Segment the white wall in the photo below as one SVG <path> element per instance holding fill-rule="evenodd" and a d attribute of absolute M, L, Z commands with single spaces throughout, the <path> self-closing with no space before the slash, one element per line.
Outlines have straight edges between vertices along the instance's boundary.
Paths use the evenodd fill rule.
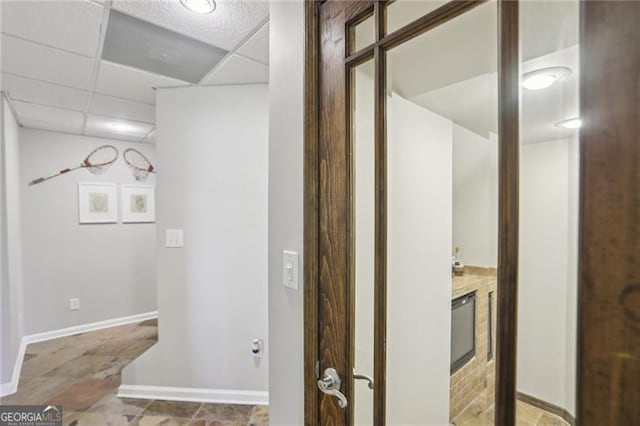
<path fill-rule="evenodd" d="M 577 326 L 578 276 L 578 235 L 580 190 L 579 171 L 579 141 L 577 135 L 569 140 L 569 180 L 568 239 L 567 304 L 566 315 L 567 321 L 566 326 L 567 334 L 566 345 L 565 392 L 565 408 L 571 413 L 575 415 L 576 405 L 576 388 Z"/>
<path fill-rule="evenodd" d="M 414 424 L 448 424 L 449 404 L 451 290 L 452 212 L 452 122 L 394 94 L 388 101 L 389 126 L 388 143 L 388 207 L 387 386 L 387 423 L 399 425 Z"/>
<path fill-rule="evenodd" d="M 494 138 L 488 139 L 476 134 L 454 123 L 453 130 L 453 245 L 460 248 L 460 257 L 465 265 L 497 267 L 497 207 L 497 144 Z"/>
<path fill-rule="evenodd" d="M 374 314 L 375 216 L 375 149 L 374 126 L 374 84 L 370 75 L 363 71 L 363 65 L 355 70 L 355 94 L 353 158 L 355 218 L 354 222 L 355 244 L 355 315 L 354 333 L 355 345 L 354 368 L 356 372 L 370 376 L 374 379 Z M 352 404 L 355 410 L 355 425 L 373 425 L 373 392 L 362 379 L 354 382 L 354 392 Z"/>
<path fill-rule="evenodd" d="M 268 380 L 268 355 L 257 363 L 251 355 L 250 346 L 253 338 L 264 339 L 267 349 L 273 346 L 267 340 L 267 235 L 268 97 L 266 84 L 159 90 L 157 94 L 157 149 L 158 175 L 157 200 L 159 343 L 123 371 L 123 384 L 209 389 L 252 392 L 255 396 L 266 395 Z M 164 248 L 165 229 L 184 229 L 184 248 Z"/>
<path fill-rule="evenodd" d="M 577 198 L 578 186 L 576 141 L 557 140 L 521 146 L 520 174 L 520 238 L 518 352 L 518 390 L 569 410 L 575 413 L 575 348 L 577 245 Z"/>
<path fill-rule="evenodd" d="M 79 163 L 96 147 L 107 144 L 115 145 L 122 157 L 124 150 L 131 147 L 139 150 L 155 163 L 155 147 L 151 145 L 22 128 L 20 132 L 20 187 L 22 203 L 24 318 L 25 334 L 33 334 L 82 324 L 156 311 L 156 261 L 155 224 L 78 224 L 78 182 L 107 182 L 120 184 L 138 184 L 121 156 L 104 174 L 94 175 L 85 170 L 78 170 L 34 186 L 26 185 L 33 179 Z M 80 298 L 80 310 L 69 311 L 69 298 Z M 150 175 L 147 181 L 139 184 L 155 185 L 155 175 Z"/>
<path fill-rule="evenodd" d="M 302 0 L 292 1 L 275 1 L 270 3 L 270 68 L 269 111 L 269 327 L 270 345 L 269 384 L 270 424 L 275 425 L 303 425 L 303 300 L 304 282 L 296 292 L 282 287 L 282 250 L 294 250 L 300 253 L 299 277 L 302 281 L 303 263 L 303 75 L 304 53 L 304 8 Z"/>
<path fill-rule="evenodd" d="M 20 232 L 21 215 L 20 204 L 20 178 L 18 126 L 14 117 L 4 97 L 2 97 L 1 116 L 2 120 L 0 154 L 0 334 L 0 383 L 4 385 L 12 381 L 15 366 L 23 334 L 22 301 L 22 242 Z M 7 389 L 2 385 L 1 394 L 5 393 Z"/>
<path fill-rule="evenodd" d="M 446 424 L 449 416 L 449 392 L 451 275 L 450 269 L 452 210 L 452 122 L 394 94 L 388 98 L 389 195 L 388 200 L 388 313 L 387 374 L 388 424 Z M 373 81 L 366 72 L 356 72 L 356 87 L 354 159 L 355 165 L 355 292 L 355 371 L 373 376 L 374 224 L 374 206 Z M 364 381 L 356 381 L 353 405 L 356 411 L 355 424 L 360 425 L 372 424 L 373 394 Z"/>

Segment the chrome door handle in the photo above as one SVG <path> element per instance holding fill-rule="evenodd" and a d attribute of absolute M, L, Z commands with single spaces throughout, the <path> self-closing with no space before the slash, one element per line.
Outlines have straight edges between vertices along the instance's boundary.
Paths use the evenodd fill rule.
<path fill-rule="evenodd" d="M 364 380 L 368 382 L 368 388 L 372 390 L 374 389 L 374 383 L 373 378 L 367 375 L 361 374 L 356 373 L 354 368 L 353 374 L 353 378 L 356 380 Z"/>
<path fill-rule="evenodd" d="M 340 378 L 337 372 L 334 368 L 327 368 L 324 372 L 324 377 L 317 381 L 317 385 L 320 390 L 324 393 L 338 398 L 338 404 L 341 408 L 345 408 L 348 404 L 347 399 L 344 394 L 340 392 L 341 382 Z"/>

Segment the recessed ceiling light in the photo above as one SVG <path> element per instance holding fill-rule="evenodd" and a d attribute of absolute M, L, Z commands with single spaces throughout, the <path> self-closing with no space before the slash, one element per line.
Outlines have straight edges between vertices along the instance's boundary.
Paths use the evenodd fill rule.
<path fill-rule="evenodd" d="M 207 14 L 212 12 L 216 9 L 216 4 L 214 0 L 180 0 L 181 4 L 188 9 L 196 13 L 201 14 Z"/>
<path fill-rule="evenodd" d="M 567 76 L 571 73 L 571 69 L 564 67 L 551 67 L 540 69 L 523 74 L 522 86 L 529 90 L 540 90 L 549 87 Z"/>
<path fill-rule="evenodd" d="M 582 124 L 582 120 L 580 118 L 576 117 L 571 119 L 561 121 L 555 124 L 556 127 L 560 127 L 570 129 L 576 129 L 580 128 Z"/>

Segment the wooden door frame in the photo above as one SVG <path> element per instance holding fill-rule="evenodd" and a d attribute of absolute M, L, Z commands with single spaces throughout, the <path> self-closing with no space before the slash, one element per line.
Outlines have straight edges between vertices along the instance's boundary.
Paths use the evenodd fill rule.
<path fill-rule="evenodd" d="M 580 105 L 583 122 L 580 137 L 580 194 L 578 320 L 576 420 L 580 426 L 619 425 L 640 424 L 640 82 L 638 74 L 640 67 L 640 4 L 636 2 L 586 1 L 581 3 L 580 67 Z"/>
<path fill-rule="evenodd" d="M 498 0 L 499 46 L 498 81 L 499 95 L 502 100 L 499 110 L 499 168 L 500 172 L 498 282 L 496 373 L 496 424 L 502 426 L 512 425 L 515 421 L 516 357 L 518 226 L 519 98 L 518 1 Z M 320 108 L 319 78 L 320 74 L 320 42 L 319 9 L 324 1 L 305 0 L 305 13 L 304 168 L 304 397 L 305 425 L 317 425 L 320 406 L 317 387 L 319 347 L 320 247 Z M 393 33 L 385 35 L 382 2 L 374 2 L 377 40 L 374 44 L 345 58 L 345 65 L 361 63 L 372 57 L 376 57 L 375 85 L 385 85 L 385 73 L 384 52 L 458 16 L 485 2 L 485 0 L 452 1 Z M 386 98 L 383 90 L 377 90 L 379 96 L 375 100 L 376 132 L 376 206 L 386 206 L 384 150 L 385 146 Z M 376 290 L 375 313 L 376 321 L 386 317 L 386 257 L 379 254 L 385 251 L 384 231 L 387 227 L 383 209 L 377 208 L 375 226 L 382 238 L 376 238 Z M 374 391 L 374 400 L 384 400 L 385 373 L 385 351 L 375 351 L 374 367 L 377 386 Z M 376 424 L 385 424 L 385 403 L 376 405 L 375 412 Z M 385 328 L 376 324 L 375 342 L 385 341 Z M 360 2 L 363 10 L 373 2 Z M 351 395 L 351 386 L 346 386 L 346 394 Z M 347 372 L 346 382 L 351 380 L 351 372 Z"/>

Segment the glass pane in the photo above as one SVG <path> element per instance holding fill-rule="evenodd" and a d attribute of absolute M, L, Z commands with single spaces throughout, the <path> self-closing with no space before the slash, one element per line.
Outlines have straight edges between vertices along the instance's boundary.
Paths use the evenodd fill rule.
<path fill-rule="evenodd" d="M 354 373 L 373 377 L 374 323 L 374 198 L 375 192 L 374 157 L 374 100 L 373 59 L 351 70 L 352 84 L 352 130 L 354 221 L 355 243 L 355 356 Z M 373 393 L 365 380 L 354 380 L 354 407 L 355 425 L 373 425 Z"/>
<path fill-rule="evenodd" d="M 388 202 L 387 301 L 387 425 L 493 424 L 493 411 L 495 363 L 488 355 L 489 293 L 496 292 L 497 233 L 497 12 L 496 2 L 488 2 L 388 52 L 387 145 Z"/>
<path fill-rule="evenodd" d="M 577 273 L 578 179 L 578 129 L 571 126 L 578 121 L 565 121 L 579 118 L 579 1 L 522 1 L 520 13 L 522 63 L 521 97 L 520 206 L 517 386 L 518 391 L 575 414 L 576 306 Z M 526 421 L 564 425 L 565 420 L 518 400 L 518 416 Z"/>
<path fill-rule="evenodd" d="M 374 43 L 375 41 L 375 23 L 373 15 L 371 15 L 359 22 L 351 25 L 349 33 L 349 54 L 356 52 Z"/>
<path fill-rule="evenodd" d="M 388 34 L 408 24 L 445 4 L 449 0 L 397 0 L 387 5 L 387 34 Z"/>

